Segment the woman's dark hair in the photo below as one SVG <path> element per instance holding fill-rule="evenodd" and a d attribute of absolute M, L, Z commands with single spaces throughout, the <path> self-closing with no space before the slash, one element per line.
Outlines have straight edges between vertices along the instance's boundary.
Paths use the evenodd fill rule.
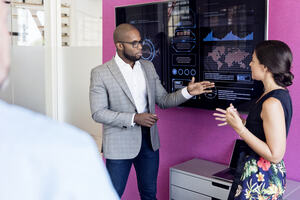
<path fill-rule="evenodd" d="M 275 40 L 268 40 L 260 43 L 256 46 L 255 50 L 254 50 L 258 59 L 260 63 L 261 64 L 265 65 L 268 69 L 273 75 L 275 82 L 279 85 L 283 87 L 286 87 L 292 85 L 292 83 L 294 76 L 290 71 L 293 57 L 292 58 L 292 53 L 288 45 L 283 42 Z"/>

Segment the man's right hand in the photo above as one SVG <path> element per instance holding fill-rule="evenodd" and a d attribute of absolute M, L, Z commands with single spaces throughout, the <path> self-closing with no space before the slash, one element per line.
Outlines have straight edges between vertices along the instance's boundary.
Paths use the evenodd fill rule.
<path fill-rule="evenodd" d="M 149 127 L 151 127 L 157 122 L 158 118 L 156 114 L 148 113 L 141 113 L 139 114 L 135 114 L 134 118 L 134 122 L 142 126 Z"/>

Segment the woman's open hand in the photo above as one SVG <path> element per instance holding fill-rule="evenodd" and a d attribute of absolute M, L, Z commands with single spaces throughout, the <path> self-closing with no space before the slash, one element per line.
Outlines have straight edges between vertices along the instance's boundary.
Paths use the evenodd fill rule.
<path fill-rule="evenodd" d="M 219 123 L 218 126 L 224 126 L 228 124 L 237 132 L 239 133 L 245 128 L 244 125 L 243 121 L 240 116 L 238 112 L 234 107 L 231 103 L 230 106 L 225 110 L 220 108 L 216 108 L 217 113 L 213 113 L 213 116 L 217 117 L 214 119 L 223 123 Z"/>

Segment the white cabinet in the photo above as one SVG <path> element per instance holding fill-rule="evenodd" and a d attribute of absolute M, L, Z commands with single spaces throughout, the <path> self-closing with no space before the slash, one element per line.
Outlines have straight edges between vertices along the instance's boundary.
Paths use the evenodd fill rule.
<path fill-rule="evenodd" d="M 194 159 L 177 165 L 170 168 L 170 200 L 215 200 L 222 199 L 227 200 L 231 187 L 231 182 L 220 180 L 212 177 L 213 174 L 226 168 L 228 166 L 209 161 L 198 159 Z M 287 180 L 287 187 L 286 191 L 284 195 L 284 200 L 294 200 L 299 199 L 300 191 L 300 183 L 292 180 Z"/>
<path fill-rule="evenodd" d="M 184 189 L 183 188 L 172 185 L 170 189 L 172 192 L 172 196 L 175 198 L 170 198 L 174 200 L 180 199 L 185 200 L 183 199 L 194 200 L 211 200 L 211 198 L 207 196 L 200 194 L 196 192 L 191 191 Z"/>
<path fill-rule="evenodd" d="M 196 159 L 192 160 L 188 161 L 170 168 L 170 200 L 192 200 L 207 199 L 211 200 L 212 198 L 219 199 L 227 199 L 232 183 L 212 178 L 212 174 L 224 169 L 228 166 L 204 160 Z"/>

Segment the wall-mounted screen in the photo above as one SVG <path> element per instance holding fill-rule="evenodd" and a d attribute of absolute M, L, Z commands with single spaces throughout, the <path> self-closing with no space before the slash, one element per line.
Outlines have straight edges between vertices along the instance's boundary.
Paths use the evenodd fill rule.
<path fill-rule="evenodd" d="M 137 28 L 138 28 L 145 43 L 143 47 L 143 52 L 142 59 L 152 61 L 161 80 L 164 86 L 167 87 L 167 83 L 166 81 L 167 77 L 164 68 L 168 65 L 166 57 L 167 53 L 166 47 L 167 42 L 167 38 L 165 36 L 166 31 L 165 26 L 165 19 L 167 14 L 165 12 L 168 8 L 168 3 L 152 3 L 154 4 L 134 5 L 136 6 L 120 7 L 116 8 L 116 24 L 127 23 L 133 24 Z"/>
<path fill-rule="evenodd" d="M 170 93 L 186 86 L 193 76 L 198 81 L 208 80 L 216 83 L 213 89 L 213 92 L 194 97 L 182 105 L 183 106 L 211 109 L 218 107 L 226 108 L 232 102 L 239 110 L 246 111 L 249 107 L 262 93 L 262 84 L 251 79 L 251 70 L 249 65 L 255 45 L 266 38 L 267 4 L 267 0 L 178 0 L 155 3 L 129 6 L 116 8 L 116 24 L 126 23 L 130 23 L 136 26 L 140 31 L 143 38 L 146 42 L 143 48 L 143 58 L 152 61 L 160 77 L 163 84 Z"/>

